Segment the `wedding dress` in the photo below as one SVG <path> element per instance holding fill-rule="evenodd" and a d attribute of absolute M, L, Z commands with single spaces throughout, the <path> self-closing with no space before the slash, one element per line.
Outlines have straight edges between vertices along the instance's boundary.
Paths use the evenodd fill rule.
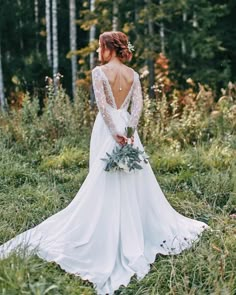
<path fill-rule="evenodd" d="M 0 246 L 0 258 L 8 257 L 12 250 L 25 249 L 48 261 L 54 261 L 64 270 L 92 282 L 98 295 L 112 294 L 122 285 L 127 286 L 132 276 L 136 274 L 138 280 L 142 278 L 150 271 L 150 264 L 154 262 L 157 252 L 164 255 L 177 254 L 190 247 L 198 240 L 202 231 L 208 227 L 205 223 L 185 217 L 175 211 L 167 201 L 160 188 L 149 163 L 143 165 L 143 169 L 127 173 L 121 171 L 111 172 L 104 171 L 104 163 L 101 159 L 117 145 L 112 134 L 123 133 L 126 126 L 137 127 L 143 104 L 139 75 L 134 71 L 133 83 L 128 94 L 118 110 L 107 76 L 100 67 L 96 67 L 92 72 L 93 87 L 99 111 L 95 121 L 91 137 L 90 152 L 89 172 L 84 182 L 72 202 L 64 209 L 50 217 L 38 225 L 22 233 Z M 136 129 L 134 136 L 134 146 L 138 146 L 143 151 L 143 147 Z M 126 111 L 131 103 L 131 112 Z"/>

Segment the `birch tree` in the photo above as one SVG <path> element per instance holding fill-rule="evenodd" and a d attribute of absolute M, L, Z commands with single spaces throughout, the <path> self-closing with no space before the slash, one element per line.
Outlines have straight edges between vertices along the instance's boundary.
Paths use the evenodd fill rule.
<path fill-rule="evenodd" d="M 51 32 L 51 0 L 46 0 L 45 3 L 45 7 L 46 25 L 46 45 L 47 57 L 48 63 L 51 68 L 52 64 L 52 55 Z"/>
<path fill-rule="evenodd" d="M 198 28 L 198 26 L 197 15 L 195 11 L 193 13 L 193 17 L 192 24 L 193 28 Z M 192 47 L 191 56 L 192 58 L 196 58 L 196 52 L 194 47 Z"/>
<path fill-rule="evenodd" d="M 184 37 L 182 37 L 181 42 L 181 51 L 184 56 L 186 53 L 186 45 Z M 182 16 L 182 20 L 184 24 L 184 28 L 185 27 L 187 19 L 187 15 L 185 11 L 183 11 Z"/>
<path fill-rule="evenodd" d="M 20 13 L 19 16 L 19 23 L 20 33 L 21 31 L 20 36 L 20 47 L 23 52 L 24 47 L 23 38 L 22 39 L 23 31 L 23 23 L 22 18 Z M 18 8 L 20 12 L 22 8 L 22 5 L 21 0 L 17 0 Z"/>
<path fill-rule="evenodd" d="M 164 25 L 163 21 L 161 21 L 160 26 L 160 35 L 161 51 L 164 55 L 165 53 L 165 36 L 164 29 Z M 163 0 L 160 0 L 160 8 L 163 4 Z"/>
<path fill-rule="evenodd" d="M 76 30 L 76 15 L 75 10 L 76 12 L 76 7 L 75 0 L 70 0 L 69 6 L 70 16 L 70 49 L 72 53 L 71 59 L 72 77 L 72 92 L 74 99 L 76 95 L 76 83 L 77 65 L 77 59 L 75 54 L 74 53 L 76 49 L 76 41 L 77 37 Z"/>
<path fill-rule="evenodd" d="M 150 97 L 154 97 L 154 91 L 152 87 L 154 85 L 155 81 L 154 63 L 153 52 L 154 54 L 154 49 L 153 42 L 149 42 L 149 55 L 148 59 L 149 77 L 149 85 L 150 85 L 149 89 L 149 93 Z M 153 20 L 151 12 L 151 7 L 152 1 L 150 0 L 146 0 L 148 13 L 148 35 L 150 36 L 154 36 L 154 27 Z"/>
<path fill-rule="evenodd" d="M 4 89 L 3 78 L 2 63 L 1 48 L 0 49 L 0 106 L 2 111 L 4 111 L 5 110 L 7 106 L 4 94 Z"/>
<path fill-rule="evenodd" d="M 184 32 L 183 34 L 182 32 L 181 45 L 182 60 L 181 65 L 184 70 L 186 68 L 186 64 L 185 62 L 187 50 L 186 48 L 186 44 L 184 36 Z M 184 29 L 186 26 L 187 19 L 187 15 L 186 11 L 183 11 L 182 16 L 182 20 L 184 25 Z"/>
<path fill-rule="evenodd" d="M 37 30 L 36 31 L 36 49 L 38 53 L 39 50 L 38 35 L 39 18 L 39 11 L 38 0 L 34 0 L 34 9 L 35 21 Z"/>
<path fill-rule="evenodd" d="M 113 10 L 112 25 L 112 29 L 113 31 L 117 31 L 118 29 L 118 16 L 119 6 L 119 2 L 117 0 L 113 0 Z"/>
<path fill-rule="evenodd" d="M 95 37 L 96 28 L 94 24 L 90 27 L 89 38 L 89 42 L 92 43 L 94 41 Z M 90 69 L 91 71 L 94 67 L 94 51 L 90 53 Z M 90 0 L 90 12 L 93 13 L 95 9 L 95 0 Z"/>
<path fill-rule="evenodd" d="M 57 0 L 52 0 L 52 45 L 53 53 L 53 70 L 54 84 L 56 87 L 57 83 L 58 63 L 58 30 L 57 11 Z"/>

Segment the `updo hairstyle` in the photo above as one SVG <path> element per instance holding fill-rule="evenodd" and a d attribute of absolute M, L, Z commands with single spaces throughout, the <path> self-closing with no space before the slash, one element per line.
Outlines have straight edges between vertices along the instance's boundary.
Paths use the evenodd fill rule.
<path fill-rule="evenodd" d="M 101 59 L 102 63 L 108 62 L 110 59 L 113 51 L 115 51 L 116 55 L 122 62 L 129 61 L 130 61 L 132 57 L 132 53 L 128 48 L 128 40 L 127 36 L 123 33 L 118 31 L 113 31 L 109 32 L 105 32 L 101 34 L 99 38 L 101 49 Z M 109 49 L 110 51 L 110 56 L 108 60 L 104 60 L 104 53 L 105 49 Z"/>

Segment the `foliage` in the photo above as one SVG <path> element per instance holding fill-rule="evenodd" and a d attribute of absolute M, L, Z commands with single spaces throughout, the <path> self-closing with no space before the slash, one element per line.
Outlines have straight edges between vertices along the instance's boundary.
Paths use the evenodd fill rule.
<path fill-rule="evenodd" d="M 199 84 L 199 92 L 194 91 L 198 88 L 192 80 L 189 81 L 189 88 L 185 90 L 179 90 L 174 87 L 174 83 L 160 71 L 157 75 L 157 82 L 154 86 L 155 95 L 155 99 L 150 98 L 144 85 L 144 108 L 139 126 L 139 133 L 144 143 L 152 143 L 160 145 L 167 144 L 173 148 L 178 150 L 189 144 L 194 145 L 212 140 L 216 137 L 224 141 L 228 141 L 230 137 L 235 136 L 236 124 L 236 86 L 230 82 L 226 89 L 221 90 L 223 95 L 218 99 L 214 96 L 214 92 L 209 88 Z M 42 143 L 47 144 L 52 144 L 57 139 L 64 137 L 75 137 L 79 134 L 89 134 L 97 112 L 95 105 L 89 103 L 88 94 L 84 90 L 78 89 L 78 93 L 73 102 L 71 102 L 60 82 L 61 77 L 59 77 L 58 86 L 55 88 L 52 83 L 52 79 L 48 77 L 48 84 L 42 112 L 40 110 L 37 97 L 30 97 L 28 93 L 24 95 L 21 110 L 12 109 L 9 114 L 0 114 L 0 131 L 4 140 L 10 144 L 15 141 L 22 144 L 22 148 L 27 148 L 27 146 L 37 146 Z M 145 76 L 143 83 L 145 86 Z"/>
<path fill-rule="evenodd" d="M 118 12 L 114 14 L 113 7 L 114 1 L 106 1 L 100 0 L 95 2 L 95 11 L 90 11 L 90 1 L 75 0 L 79 12 L 77 16 L 77 52 L 69 52 L 69 2 L 58 0 L 58 17 L 59 29 L 58 33 L 59 47 L 59 71 L 65 75 L 64 85 L 68 93 L 71 94 L 71 70 L 70 59 L 73 53 L 77 54 L 79 66 L 77 86 L 82 84 L 88 89 L 90 72 L 89 63 L 89 54 L 96 50 L 97 40 L 89 41 L 89 30 L 92 25 L 96 25 L 96 39 L 102 31 L 111 30 L 115 18 L 117 17 L 118 29 L 126 32 L 135 47 L 134 58 L 131 64 L 136 70 L 147 66 L 149 70 L 149 87 L 152 86 L 151 62 L 157 59 L 162 49 L 162 40 L 164 43 L 164 53 L 170 61 L 170 73 L 173 81 L 178 81 L 182 88 L 186 87 L 186 79 L 190 77 L 196 82 L 205 83 L 215 90 L 226 86 L 227 81 L 235 81 L 236 74 L 235 55 L 235 34 L 234 17 L 236 8 L 235 1 L 219 0 L 215 1 L 207 0 L 195 1 L 191 0 L 165 1 L 142 0 L 118 1 Z M 39 22 L 37 23 L 34 16 L 35 1 L 14 1 L 6 0 L 1 2 L 0 21 L 0 28 L 1 50 L 5 91 L 9 104 L 17 107 L 22 98 L 22 93 L 28 92 L 39 97 L 41 103 L 44 96 L 44 76 L 51 75 L 52 70 L 47 61 L 46 52 L 46 36 L 45 1 L 38 1 Z M 164 27 L 164 40 L 160 36 L 160 26 Z"/>
<path fill-rule="evenodd" d="M 139 170 L 143 169 L 143 163 L 141 162 L 148 163 L 147 156 L 148 155 L 145 155 L 144 151 L 140 150 L 139 147 L 135 147 L 131 144 L 127 143 L 127 144 L 121 147 L 120 146 L 116 146 L 113 150 L 111 154 L 107 153 L 106 154 L 107 158 L 102 158 L 101 160 L 105 161 L 106 164 L 104 170 L 108 172 L 117 171 L 124 171 L 128 173 L 132 172 L 132 170 Z"/>
<path fill-rule="evenodd" d="M 0 132 L 2 131 L 6 135 L 5 140 L 9 142 L 16 141 L 24 146 L 37 146 L 41 143 L 47 144 L 48 143 L 52 144 L 58 138 L 65 136 L 72 136 L 76 134 L 81 134 L 86 131 L 90 131 L 95 115 L 95 111 L 93 106 L 91 106 L 87 98 L 88 94 L 78 88 L 77 95 L 72 103 L 59 81 L 57 88 L 53 86 L 51 78 L 47 78 L 48 82 L 46 96 L 44 100 L 43 112 L 40 114 L 39 102 L 37 97 L 30 97 L 28 93 L 24 96 L 21 110 L 11 110 L 9 114 L 0 114 L 1 126 L 4 126 L 4 129 L 0 127 Z"/>
<path fill-rule="evenodd" d="M 212 227 L 212 232 L 206 232 L 198 244 L 191 249 L 177 256 L 157 256 L 156 261 L 152 264 L 150 273 L 139 282 L 135 275 L 127 287 L 121 286 L 117 294 L 174 294 L 197 294 L 220 293 L 223 289 L 226 294 L 234 294 L 236 289 L 235 274 L 236 270 L 234 262 L 236 258 L 235 220 L 229 216 L 236 209 L 236 189 L 235 185 L 236 169 L 235 157 L 236 143 L 236 137 L 230 130 L 223 129 L 228 135 L 222 141 L 222 134 L 218 133 L 209 141 L 197 143 L 193 145 L 185 144 L 180 152 L 167 143 L 151 142 L 146 144 L 146 150 L 150 157 L 151 164 L 160 185 L 171 205 L 182 214 L 207 222 Z M 84 128 L 85 135 L 79 132 L 59 134 L 56 138 L 52 132 L 46 142 L 40 139 L 32 146 L 28 142 L 24 143 L 21 137 L 15 138 L 9 136 L 10 129 L 5 130 L 10 121 L 4 121 L 4 127 L 1 131 L 0 150 L 0 198 L 1 210 L 0 243 L 37 224 L 62 209 L 69 204 L 82 184 L 88 172 L 89 135 Z M 0 263 L 0 294 L 46 294 L 59 295 L 83 294 L 90 295 L 95 294 L 91 283 L 66 273 L 55 264 L 46 262 L 35 256 L 31 257 L 21 257 L 14 254 Z M 20 135 L 25 125 L 18 125 Z"/>
<path fill-rule="evenodd" d="M 200 242 L 191 249 L 177 256 L 157 256 L 156 261 L 152 264 L 150 273 L 139 282 L 134 275 L 128 287 L 121 286 L 117 294 L 178 294 L 217 294 L 223 290 L 227 294 L 234 294 L 236 289 L 235 272 L 236 249 L 235 230 L 236 196 L 236 147 L 235 118 L 236 86 L 230 82 L 222 92 L 221 99 L 217 99 L 211 89 L 202 85 L 197 86 L 192 79 L 188 81 L 189 88 L 185 90 L 178 90 L 163 69 L 168 69 L 162 56 L 162 65 L 156 74 L 155 99 L 150 99 L 147 93 L 144 74 L 143 80 L 144 88 L 144 109 L 138 131 L 145 146 L 145 150 L 150 157 L 150 163 L 161 187 L 172 206 L 179 212 L 187 216 L 207 222 L 213 231 L 205 233 Z M 58 85 L 54 88 L 49 77 L 44 101 L 43 112 L 40 110 L 37 97 L 32 97 L 27 93 L 24 97 L 21 110 L 13 109 L 8 113 L 0 113 L 0 200 L 1 208 L 0 243 L 37 224 L 67 206 L 81 186 L 88 172 L 89 138 L 97 110 L 88 103 L 88 93 L 80 90 L 72 103 L 61 85 L 60 78 Z M 54 263 L 48 263 L 35 256 L 27 258 L 12 255 L 0 263 L 0 294 L 7 294 L 69 294 L 94 294 L 92 284 L 79 278 L 65 273 Z"/>
<path fill-rule="evenodd" d="M 198 142 L 206 142 L 219 135 L 223 138 L 231 134 L 235 134 L 236 120 L 236 85 L 229 82 L 226 89 L 221 89 L 222 95 L 218 100 L 215 96 L 215 92 L 210 88 L 199 83 L 198 85 L 191 79 L 186 80 L 189 86 L 186 90 L 181 90 L 175 87 L 175 83 L 169 79 L 168 60 L 162 55 L 157 61 L 156 82 L 153 87 L 155 95 L 155 99 L 150 98 L 148 94 L 144 94 L 144 109 L 141 120 L 140 126 L 143 142 L 158 141 L 160 145 L 163 142 L 170 144 L 174 148 L 179 149 L 185 145 L 191 144 L 194 145 Z M 146 84 L 146 76 L 143 71 L 140 76 L 143 80 L 144 88 Z"/>

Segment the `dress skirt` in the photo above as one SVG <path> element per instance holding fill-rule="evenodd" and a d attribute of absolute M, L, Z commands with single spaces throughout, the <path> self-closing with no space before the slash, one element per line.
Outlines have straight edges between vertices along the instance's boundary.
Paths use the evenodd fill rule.
<path fill-rule="evenodd" d="M 174 210 L 166 199 L 159 186 L 155 176 L 149 163 L 143 165 L 143 169 L 127 173 L 121 171 L 111 172 L 104 171 L 105 162 L 100 159 L 106 157 L 106 152 L 110 153 L 117 144 L 111 135 L 100 113 L 98 113 L 93 128 L 90 145 L 89 173 L 73 200 L 66 208 L 48 218 L 38 225 L 22 233 L 0 246 L 0 258 L 6 257 L 14 250 L 26 249 L 26 253 L 33 253 L 48 261 L 54 261 L 67 272 L 79 276 L 83 279 L 92 282 L 98 295 L 113 294 L 122 285 L 127 286 L 134 273 L 140 280 L 150 271 L 150 264 L 155 261 L 156 254 L 172 255 L 177 254 L 190 247 L 197 241 L 203 230 L 208 227 L 205 223 L 185 217 Z M 131 115 L 125 110 L 114 110 L 112 115 L 115 119 L 119 130 L 123 131 Z M 134 138 L 134 145 L 144 150 L 136 130 Z"/>

